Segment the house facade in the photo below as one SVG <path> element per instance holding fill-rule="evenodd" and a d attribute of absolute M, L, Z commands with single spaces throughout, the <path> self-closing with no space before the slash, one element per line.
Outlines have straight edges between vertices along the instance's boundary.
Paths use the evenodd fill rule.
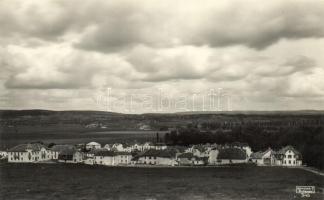
<path fill-rule="evenodd" d="M 45 146 L 41 144 L 37 143 L 31 143 L 29 144 L 24 144 L 18 145 L 8 150 L 8 162 L 17 163 L 29 163 L 45 161 L 51 160 L 51 151 Z"/>
<path fill-rule="evenodd" d="M 208 164 L 211 165 L 216 165 L 217 163 L 217 159 L 219 152 L 219 150 L 215 148 L 214 148 L 210 150 L 208 156 Z"/>
<path fill-rule="evenodd" d="M 287 146 L 277 151 L 275 157 L 275 161 L 276 165 L 287 166 L 301 166 L 302 164 L 302 158 L 301 153 L 291 146 Z"/>
<path fill-rule="evenodd" d="M 115 152 L 115 157 L 114 155 L 115 163 L 118 165 L 127 165 L 131 164 L 132 158 L 132 154 L 128 152 Z"/>
<path fill-rule="evenodd" d="M 115 158 L 115 153 L 112 151 L 104 150 L 106 151 L 101 150 L 103 151 L 99 151 L 94 154 L 94 164 L 101 165 L 112 166 L 116 165 Z"/>
<path fill-rule="evenodd" d="M 170 151 L 162 150 L 148 149 L 150 150 L 145 151 L 143 154 L 139 155 L 137 164 L 156 165 L 164 165 L 173 166 L 177 164 L 175 157 L 175 153 Z"/>

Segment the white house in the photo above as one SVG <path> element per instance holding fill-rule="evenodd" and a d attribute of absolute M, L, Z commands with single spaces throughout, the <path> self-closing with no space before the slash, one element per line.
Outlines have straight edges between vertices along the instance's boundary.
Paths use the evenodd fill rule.
<path fill-rule="evenodd" d="M 131 164 L 132 156 L 133 155 L 129 152 L 115 152 L 115 156 L 114 157 L 116 165 L 127 165 Z"/>
<path fill-rule="evenodd" d="M 139 156 L 138 161 L 139 164 L 156 165 L 164 165 L 173 166 L 177 164 L 177 162 L 175 158 L 175 153 L 171 152 L 172 151 L 161 150 L 149 149 Z"/>
<path fill-rule="evenodd" d="M 24 163 L 30 163 L 35 162 L 46 161 L 51 160 L 51 153 L 49 149 L 45 146 L 39 143 L 30 143 L 28 144 L 21 144 L 14 147 L 8 150 L 8 162 L 12 162 L 19 163 L 17 162 Z"/>
<path fill-rule="evenodd" d="M 157 143 L 155 144 L 151 144 L 150 149 L 161 150 L 166 150 L 167 149 L 167 145 L 163 143 Z"/>
<path fill-rule="evenodd" d="M 104 150 L 103 150 L 96 152 L 94 155 L 94 164 L 100 165 L 104 165 L 111 166 L 117 165 L 117 163 L 115 161 L 115 153 L 112 151 Z"/>
<path fill-rule="evenodd" d="M 286 146 L 278 151 L 275 155 L 275 161 L 276 165 L 289 166 L 301 166 L 302 164 L 302 158 L 300 152 L 297 151 L 294 147 L 290 146 Z"/>
<path fill-rule="evenodd" d="M 86 144 L 86 149 L 89 150 L 93 149 L 97 149 L 101 148 L 101 145 L 99 143 L 95 142 L 91 142 Z"/>
<path fill-rule="evenodd" d="M 215 148 L 214 148 L 209 151 L 208 160 L 208 164 L 211 165 L 216 165 L 217 163 L 217 159 L 219 152 L 219 150 Z"/>

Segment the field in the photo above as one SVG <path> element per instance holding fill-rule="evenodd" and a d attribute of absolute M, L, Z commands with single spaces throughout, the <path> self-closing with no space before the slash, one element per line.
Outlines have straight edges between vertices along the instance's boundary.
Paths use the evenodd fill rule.
<path fill-rule="evenodd" d="M 45 131 L 43 127 L 43 132 L 41 133 L 34 131 L 28 131 L 16 133 L 12 132 L 0 132 L 0 150 L 10 148 L 16 145 L 29 142 L 41 141 L 47 144 L 51 143 L 62 144 L 72 144 L 85 143 L 93 141 L 99 142 L 103 145 L 108 143 L 121 142 L 131 142 L 135 141 L 142 142 L 151 141 L 155 141 L 156 133 L 158 132 L 160 137 L 164 137 L 165 131 L 129 131 L 128 130 L 122 131 L 102 131 L 104 130 L 96 131 L 92 130 L 74 131 L 57 131 L 53 129 L 46 130 Z M 39 131 L 39 129 L 35 128 L 33 130 Z"/>
<path fill-rule="evenodd" d="M 138 168 L 116 167 L 108 167 L 77 165 L 50 164 L 12 164 L 4 163 L 0 165 L 1 178 L 0 181 L 0 199 L 88 199 L 271 199 L 275 200 L 280 199 L 299 199 L 300 197 L 294 193 L 296 185 L 315 185 L 317 193 L 313 195 L 308 199 L 323 199 L 324 195 L 323 191 L 324 181 L 322 177 L 300 169 L 268 167 L 255 167 L 249 166 L 214 168 Z"/>

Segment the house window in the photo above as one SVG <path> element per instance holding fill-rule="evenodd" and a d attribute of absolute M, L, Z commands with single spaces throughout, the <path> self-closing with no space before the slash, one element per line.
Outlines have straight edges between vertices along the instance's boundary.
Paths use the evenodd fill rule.
<path fill-rule="evenodd" d="M 289 161 L 288 161 L 290 165 L 291 163 L 290 159 Z"/>
<path fill-rule="evenodd" d="M 288 158 L 292 158 L 292 155 L 288 155 Z"/>
<path fill-rule="evenodd" d="M 284 164 L 286 164 L 286 160 L 285 159 Z"/>
<path fill-rule="evenodd" d="M 296 164 L 296 161 L 294 159 L 293 164 Z"/>

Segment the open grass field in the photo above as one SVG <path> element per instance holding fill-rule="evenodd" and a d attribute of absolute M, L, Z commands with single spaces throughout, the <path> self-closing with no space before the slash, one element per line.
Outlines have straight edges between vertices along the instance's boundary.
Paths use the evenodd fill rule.
<path fill-rule="evenodd" d="M 14 164 L 4 163 L 0 165 L 1 178 L 0 189 L 0 199 L 34 199 L 140 199 L 213 199 L 274 199 L 272 200 L 301 199 L 295 192 L 296 185 L 311 185 L 316 186 L 316 194 L 312 195 L 310 199 L 324 199 L 324 195 L 323 191 L 324 181 L 323 177 L 300 169 L 269 167 L 258 167 L 248 166 L 216 168 L 137 168 L 115 167 L 107 167 L 66 164 Z"/>

